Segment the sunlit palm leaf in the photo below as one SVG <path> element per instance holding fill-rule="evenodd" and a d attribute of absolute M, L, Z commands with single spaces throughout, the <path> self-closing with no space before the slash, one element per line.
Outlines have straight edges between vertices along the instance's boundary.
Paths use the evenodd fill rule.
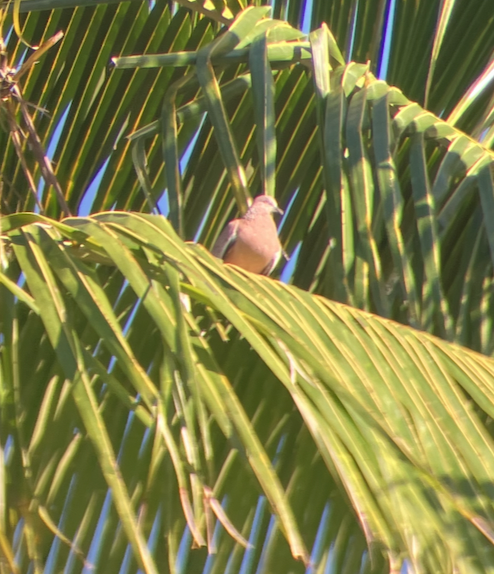
<path fill-rule="evenodd" d="M 57 409 L 77 409 L 80 429 L 56 433 L 67 444 L 57 455 L 61 458 L 79 432 L 88 436 L 100 459 L 101 471 L 112 491 L 117 511 L 125 525 L 125 497 L 132 499 L 136 514 L 158 511 L 145 503 L 154 465 L 143 461 L 137 467 L 120 460 L 121 495 L 106 462 L 116 416 L 125 425 L 125 414 L 137 409 L 128 424 L 152 430 L 144 444 L 161 443 L 160 465 L 172 465 L 179 481 L 195 502 L 191 516 L 200 532 L 205 526 L 201 498 L 195 498 L 194 489 L 209 486 L 220 499 L 227 492 L 218 486 L 246 467 L 222 467 L 239 447 L 279 515 L 295 555 L 300 554 L 298 529 L 304 524 L 303 514 L 293 516 L 276 484 L 269 458 L 291 434 L 300 432 L 300 421 L 294 414 L 280 428 L 285 415 L 260 388 L 281 384 L 293 399 L 332 477 L 346 491 L 370 540 L 380 541 L 393 554 L 406 553 L 429 570 L 440 571 L 447 559 L 466 572 L 462 564 L 478 545 L 490 557 L 492 510 L 488 488 L 494 471 L 492 440 L 472 408 L 472 399 L 485 414 L 493 415 L 491 399 L 494 383 L 494 365 L 490 359 L 460 349 L 425 334 L 313 296 L 268 279 L 258 279 L 219 266 L 204 250 L 181 244 L 164 219 L 105 213 L 92 220 L 68 219 L 63 227 L 18 226 L 23 221 L 10 218 L 14 251 L 40 312 L 6 324 L 5 335 L 17 328 L 21 341 L 39 318 L 56 353 L 51 370 L 73 381 L 62 386 L 53 379 L 50 386 L 59 396 Z M 131 323 L 111 320 L 120 295 L 114 290 L 113 303 L 99 286 L 108 274 L 79 259 L 82 244 L 85 258 L 103 254 L 119 269 L 140 301 Z M 41 487 L 60 465 L 37 466 L 45 444 L 50 450 L 53 430 L 38 422 L 29 460 L 31 488 L 38 492 L 39 506 L 51 509 L 55 523 L 60 519 L 62 497 L 55 499 Z M 257 405 L 243 408 L 233 392 L 233 383 L 242 397 L 248 384 L 251 397 L 258 393 L 271 418 L 265 452 L 255 432 Z M 66 480 L 83 480 L 88 445 L 65 468 Z M 227 341 L 221 341 L 215 324 L 203 314 L 209 309 L 223 315 L 232 326 Z M 256 382 L 251 378 L 249 344 L 269 369 Z M 23 363 L 17 380 L 24 394 L 34 387 L 29 381 L 31 367 Z M 19 422 L 17 428 L 28 447 L 33 427 Z M 71 347 L 81 375 L 92 377 L 86 385 L 75 376 Z M 238 518 L 243 502 L 231 518 L 241 530 L 248 513 Z M 180 292 L 191 297 L 192 314 L 180 302 Z M 289 477 L 296 469 L 296 460 L 282 464 Z M 293 507 L 310 493 L 304 488 L 293 499 Z M 147 518 L 144 532 L 137 536 L 147 536 L 154 519 Z M 221 429 L 226 450 L 219 449 L 217 432 Z M 210 431 L 216 436 L 214 452 L 208 446 Z M 16 353 L 13 336 L 5 353 Z M 68 396 L 60 393 L 67 384 L 75 386 Z M 473 547 L 464 547 L 463 533 L 467 533 Z M 183 278 L 180 283 L 171 279 L 177 269 Z M 165 509 L 156 517 L 166 527 Z M 78 548 L 87 557 L 88 540 Z M 303 529 L 306 544 L 313 544 L 307 530 Z M 94 427 L 89 412 L 102 421 Z M 147 555 L 135 545 L 135 557 Z M 36 283 L 42 275 L 46 289 Z M 85 396 L 95 405 L 88 410 Z M 235 369 L 227 366 L 235 356 Z M 204 428 L 201 417 L 211 420 Z"/>
<path fill-rule="evenodd" d="M 460 212 L 469 213 L 465 203 L 483 211 L 487 235 L 482 244 L 491 245 L 490 216 L 491 179 L 488 174 L 494 154 L 437 117 L 411 102 L 398 90 L 376 80 L 365 66 L 352 64 L 331 72 L 330 61 L 339 59 L 331 34 L 324 28 L 311 35 L 314 75 L 318 113 L 315 118 L 311 84 L 305 74 L 301 77 L 307 99 L 302 119 L 292 113 L 289 122 L 283 127 L 283 111 L 277 119 L 281 152 L 277 160 L 277 195 L 291 203 L 281 234 L 297 231 L 297 237 L 287 237 L 286 247 L 289 254 L 305 234 L 294 274 L 294 282 L 326 295 L 414 325 L 451 340 L 455 338 L 490 353 L 490 341 L 480 346 L 465 339 L 465 318 L 459 321 L 458 294 L 449 289 L 449 279 L 445 275 L 443 249 L 468 252 L 467 262 L 471 254 L 459 231 L 465 224 L 455 216 Z M 217 110 L 217 117 L 201 128 L 206 145 L 198 143 L 188 163 L 184 179 L 189 203 L 199 196 L 215 198 L 201 225 L 205 244 L 210 243 L 212 230 L 219 230 L 218 220 L 223 223 L 231 189 L 225 182 L 223 169 L 214 170 L 222 156 L 241 210 L 246 196 L 241 190 L 243 168 L 238 162 L 237 149 L 243 149 L 242 157 L 250 166 L 249 188 L 255 189 L 265 168 L 253 161 L 254 130 L 246 128 L 248 120 L 238 107 L 232 118 L 233 130 L 226 130 L 225 109 L 219 89 L 211 88 L 205 109 Z M 172 56 L 115 59 L 117 67 L 197 64 L 198 74 L 206 65 L 199 61 L 199 52 Z M 178 154 L 167 154 L 176 132 L 164 131 L 165 161 L 169 170 L 168 181 L 178 180 Z M 169 185 L 172 222 L 187 221 L 184 203 L 173 198 L 181 187 Z M 252 67 L 253 83 L 266 84 L 264 70 Z M 282 72 L 277 78 L 279 101 L 287 79 Z M 261 125 L 267 117 L 257 102 L 254 107 Z M 147 138 L 155 133 L 154 125 L 139 135 L 134 138 Z M 308 44 L 288 41 L 286 45 L 309 49 Z M 492 275 L 490 257 L 486 268 L 486 280 Z M 275 123 L 274 109 L 269 108 L 269 123 Z M 224 148 L 218 156 L 216 141 L 223 142 Z M 201 81 L 204 88 L 214 77 L 209 76 Z M 195 176 L 199 173 L 206 173 L 199 183 Z M 264 137 L 261 142 L 267 151 L 269 143 Z M 310 235 L 311 227 L 317 235 L 316 242 Z M 242 33 L 237 33 L 237 43 L 243 41 Z M 287 74 L 301 76 L 296 69 Z M 287 49 L 287 63 L 293 61 Z M 487 253 L 485 247 L 479 245 L 479 251 Z M 322 163 L 323 175 L 316 167 Z M 209 137 L 213 128 L 216 139 Z"/>

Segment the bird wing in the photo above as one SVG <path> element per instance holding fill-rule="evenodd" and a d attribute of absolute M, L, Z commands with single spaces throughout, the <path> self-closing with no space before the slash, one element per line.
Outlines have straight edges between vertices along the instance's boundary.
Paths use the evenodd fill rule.
<path fill-rule="evenodd" d="M 280 260 L 283 253 L 284 252 L 280 249 L 273 257 L 269 264 L 265 267 L 261 273 L 261 275 L 269 276 L 274 270 L 278 264 Z"/>
<path fill-rule="evenodd" d="M 215 256 L 219 258 L 224 259 L 227 253 L 232 247 L 236 240 L 238 231 L 238 220 L 231 220 L 223 230 L 216 241 L 211 253 Z"/>

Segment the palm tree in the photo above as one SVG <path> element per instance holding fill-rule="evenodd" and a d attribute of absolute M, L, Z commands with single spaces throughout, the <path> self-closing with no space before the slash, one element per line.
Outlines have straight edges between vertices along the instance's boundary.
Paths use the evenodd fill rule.
<path fill-rule="evenodd" d="M 194 2 L 24 0 L 0 3 L 0 111 L 2 266 L 0 277 L 0 572 L 344 572 L 494 572 L 494 409 L 493 262 L 494 258 L 493 101 L 487 88 L 492 75 L 494 9 L 489 1 L 273 1 L 271 9 L 241 0 Z M 225 224 L 258 193 L 274 194 L 285 211 L 279 234 L 290 259 L 277 270 L 282 280 L 259 277 L 222 264 L 207 252 Z"/>

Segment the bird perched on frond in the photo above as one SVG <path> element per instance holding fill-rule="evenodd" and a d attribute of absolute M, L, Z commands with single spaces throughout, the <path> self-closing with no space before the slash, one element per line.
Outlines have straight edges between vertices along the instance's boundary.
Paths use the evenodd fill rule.
<path fill-rule="evenodd" d="M 273 219 L 273 213 L 284 214 L 273 197 L 265 195 L 261 195 L 256 197 L 247 212 L 240 218 L 229 222 L 218 238 L 212 250 L 212 254 L 222 259 L 226 263 L 232 264 L 254 273 L 268 275 L 274 270 L 283 252 L 278 236 L 277 228 Z"/>

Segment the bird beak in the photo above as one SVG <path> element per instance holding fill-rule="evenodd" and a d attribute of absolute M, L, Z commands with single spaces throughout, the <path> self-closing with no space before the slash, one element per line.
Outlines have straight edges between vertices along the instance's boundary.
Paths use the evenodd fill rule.
<path fill-rule="evenodd" d="M 282 215 L 284 214 L 284 212 L 281 208 L 277 207 L 273 209 L 275 210 L 274 211 L 279 214 Z"/>

